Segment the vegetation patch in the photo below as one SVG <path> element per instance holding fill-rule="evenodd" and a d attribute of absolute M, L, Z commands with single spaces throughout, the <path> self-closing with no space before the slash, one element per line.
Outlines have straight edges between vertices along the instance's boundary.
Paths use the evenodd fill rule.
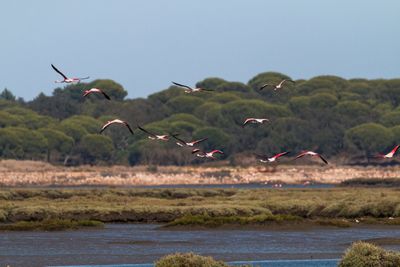
<path fill-rule="evenodd" d="M 211 257 L 207 257 L 198 255 L 191 253 L 175 253 L 177 254 L 167 255 L 160 259 L 155 263 L 155 267 L 186 267 L 190 266 L 191 267 L 228 267 L 228 265 L 221 261 L 217 261 Z"/>
<path fill-rule="evenodd" d="M 360 224 L 381 224 L 400 225 L 400 198 L 399 189 L 393 188 L 344 187 L 342 188 L 316 189 L 285 189 L 281 190 L 261 189 L 145 189 L 118 188 L 74 189 L 0 189 L 0 222 L 9 223 L 24 221 L 42 221 L 52 219 L 61 219 L 74 221 L 91 220 L 107 222 L 170 223 L 184 225 L 196 225 L 247 224 L 292 223 L 300 220 L 321 225 L 345 227 L 349 224 L 354 225 L 358 219 Z"/>
<path fill-rule="evenodd" d="M 69 230 L 73 230 L 85 227 L 93 227 L 100 228 L 105 227 L 103 223 L 99 221 L 89 220 L 79 220 L 79 221 L 64 219 L 48 219 L 40 221 L 20 221 L 15 223 L 9 224 L 0 224 L 0 231 L 36 231 L 34 230 L 41 231 L 54 231 Z"/>
<path fill-rule="evenodd" d="M 396 267 L 400 266 L 400 253 L 396 252 L 388 251 L 369 243 L 361 242 L 356 242 L 347 250 L 344 256 L 339 264 L 339 267 Z"/>
<path fill-rule="evenodd" d="M 337 219 L 319 219 L 315 221 L 313 221 L 317 224 L 323 226 L 331 226 L 335 227 L 346 228 L 351 226 L 351 223 L 345 220 Z"/>
<path fill-rule="evenodd" d="M 177 226 L 195 226 L 216 227 L 226 225 L 265 225 L 273 223 L 278 223 L 299 222 L 303 220 L 300 217 L 291 215 L 278 215 L 262 214 L 260 215 L 252 216 L 248 217 L 236 216 L 215 216 L 215 217 L 207 215 L 186 215 L 171 222 L 166 225 L 166 227 Z"/>
<path fill-rule="evenodd" d="M 400 187 L 400 178 L 355 178 L 343 181 L 342 181 L 340 185 L 345 186 L 364 186 L 385 187 Z"/>

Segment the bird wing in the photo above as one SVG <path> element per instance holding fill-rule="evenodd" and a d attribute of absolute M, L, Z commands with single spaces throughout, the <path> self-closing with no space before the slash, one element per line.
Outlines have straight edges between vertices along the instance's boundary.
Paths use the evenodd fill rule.
<path fill-rule="evenodd" d="M 398 145 L 392 149 L 389 154 L 391 154 L 393 157 L 394 155 L 397 151 L 399 149 L 400 145 Z"/>
<path fill-rule="evenodd" d="M 267 83 L 263 85 L 258 89 L 261 90 L 262 90 L 266 87 L 270 85 L 270 84 Z"/>
<path fill-rule="evenodd" d="M 170 136 L 174 137 L 173 138 L 177 140 L 181 143 L 186 145 L 186 142 L 176 136 L 179 134 L 175 134 Z"/>
<path fill-rule="evenodd" d="M 100 134 L 108 127 L 114 122 L 107 122 L 107 123 L 103 125 L 102 129 L 100 130 Z"/>
<path fill-rule="evenodd" d="M 204 141 L 208 139 L 209 138 L 203 138 L 192 142 L 193 144 L 194 145 Z"/>
<path fill-rule="evenodd" d="M 286 82 L 286 79 L 284 79 L 281 81 L 280 82 L 277 86 L 278 87 L 284 85 L 282 84 Z"/>
<path fill-rule="evenodd" d="M 214 150 L 209 153 L 213 154 L 215 153 L 224 154 L 222 151 L 218 150 Z"/>
<path fill-rule="evenodd" d="M 69 79 L 60 71 L 52 64 L 51 63 L 52 68 L 58 73 L 65 79 Z"/>
<path fill-rule="evenodd" d="M 283 79 L 279 84 L 278 86 L 282 86 L 285 82 L 289 82 L 296 83 L 292 80 L 288 79 Z"/>
<path fill-rule="evenodd" d="M 295 160 L 304 156 L 307 154 L 307 151 L 301 153 L 295 157 Z"/>
<path fill-rule="evenodd" d="M 173 84 L 177 86 L 186 88 L 192 91 L 194 89 L 186 85 L 181 84 L 174 82 L 172 82 Z"/>
<path fill-rule="evenodd" d="M 134 134 L 132 129 L 128 123 L 126 122 L 124 122 L 124 124 L 128 129 L 132 135 Z"/>
<path fill-rule="evenodd" d="M 276 159 L 289 153 L 290 152 L 281 152 L 283 153 L 279 153 L 272 157 L 276 158 Z"/>
<path fill-rule="evenodd" d="M 102 90 L 100 90 L 100 91 L 106 99 L 111 100 L 111 98 Z"/>
<path fill-rule="evenodd" d="M 201 149 L 196 148 L 194 149 L 193 149 L 191 153 L 193 154 L 197 152 L 203 153 L 205 153 L 199 150 Z"/>
<path fill-rule="evenodd" d="M 85 97 L 91 93 L 93 92 L 89 90 L 87 90 L 83 93 L 83 97 Z"/>
<path fill-rule="evenodd" d="M 138 128 L 142 131 L 154 137 L 158 137 L 156 135 L 146 130 L 138 125 Z"/>
<path fill-rule="evenodd" d="M 242 127 L 243 127 L 249 123 L 250 121 L 254 121 L 254 118 L 247 118 L 242 125 Z"/>
<path fill-rule="evenodd" d="M 321 155 L 319 153 L 318 156 L 325 164 L 328 164 L 327 160 Z"/>

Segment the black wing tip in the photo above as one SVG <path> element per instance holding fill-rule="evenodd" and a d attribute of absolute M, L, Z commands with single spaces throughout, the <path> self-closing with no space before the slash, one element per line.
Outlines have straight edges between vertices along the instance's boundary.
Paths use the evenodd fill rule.
<path fill-rule="evenodd" d="M 104 97 L 109 100 L 111 100 L 111 99 L 107 94 L 103 92 Z"/>

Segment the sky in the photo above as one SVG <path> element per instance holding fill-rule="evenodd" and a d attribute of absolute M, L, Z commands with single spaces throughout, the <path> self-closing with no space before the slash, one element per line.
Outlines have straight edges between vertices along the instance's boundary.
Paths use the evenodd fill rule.
<path fill-rule="evenodd" d="M 144 97 L 169 87 L 172 81 L 191 85 L 208 77 L 219 77 L 231 81 L 246 82 L 257 74 L 266 71 L 278 71 L 297 79 L 329 74 L 349 78 L 400 78 L 400 0 L 377 1 L 373 0 L 305 0 L 301 1 L 289 0 L 272 1 L 262 0 L 206 0 L 198 1 L 176 0 L 118 0 L 114 1 L 96 0 L 38 0 L 34 1 L 4 0 L 0 3 L 1 14 L 0 19 L 0 90 L 7 88 L 17 96 L 29 101 L 42 92 L 49 96 L 57 85 L 53 82 L 61 77 L 51 69 L 50 64 L 54 64 L 68 76 L 79 77 L 89 76 L 93 79 L 112 79 L 124 86 L 129 98 Z"/>

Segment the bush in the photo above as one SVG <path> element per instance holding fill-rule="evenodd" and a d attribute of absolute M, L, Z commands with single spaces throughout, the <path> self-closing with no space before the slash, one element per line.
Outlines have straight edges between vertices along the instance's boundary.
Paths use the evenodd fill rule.
<path fill-rule="evenodd" d="M 339 264 L 339 267 L 396 267 L 400 266 L 400 253 L 393 252 L 385 250 L 381 248 L 371 244 L 363 242 L 356 242 L 349 248 Z"/>
<path fill-rule="evenodd" d="M 198 255 L 191 253 L 184 253 L 186 254 L 179 253 L 174 254 L 165 256 L 159 260 L 155 263 L 155 267 L 227 267 L 229 266 L 221 261 L 215 261 L 212 257 L 207 257 Z"/>

